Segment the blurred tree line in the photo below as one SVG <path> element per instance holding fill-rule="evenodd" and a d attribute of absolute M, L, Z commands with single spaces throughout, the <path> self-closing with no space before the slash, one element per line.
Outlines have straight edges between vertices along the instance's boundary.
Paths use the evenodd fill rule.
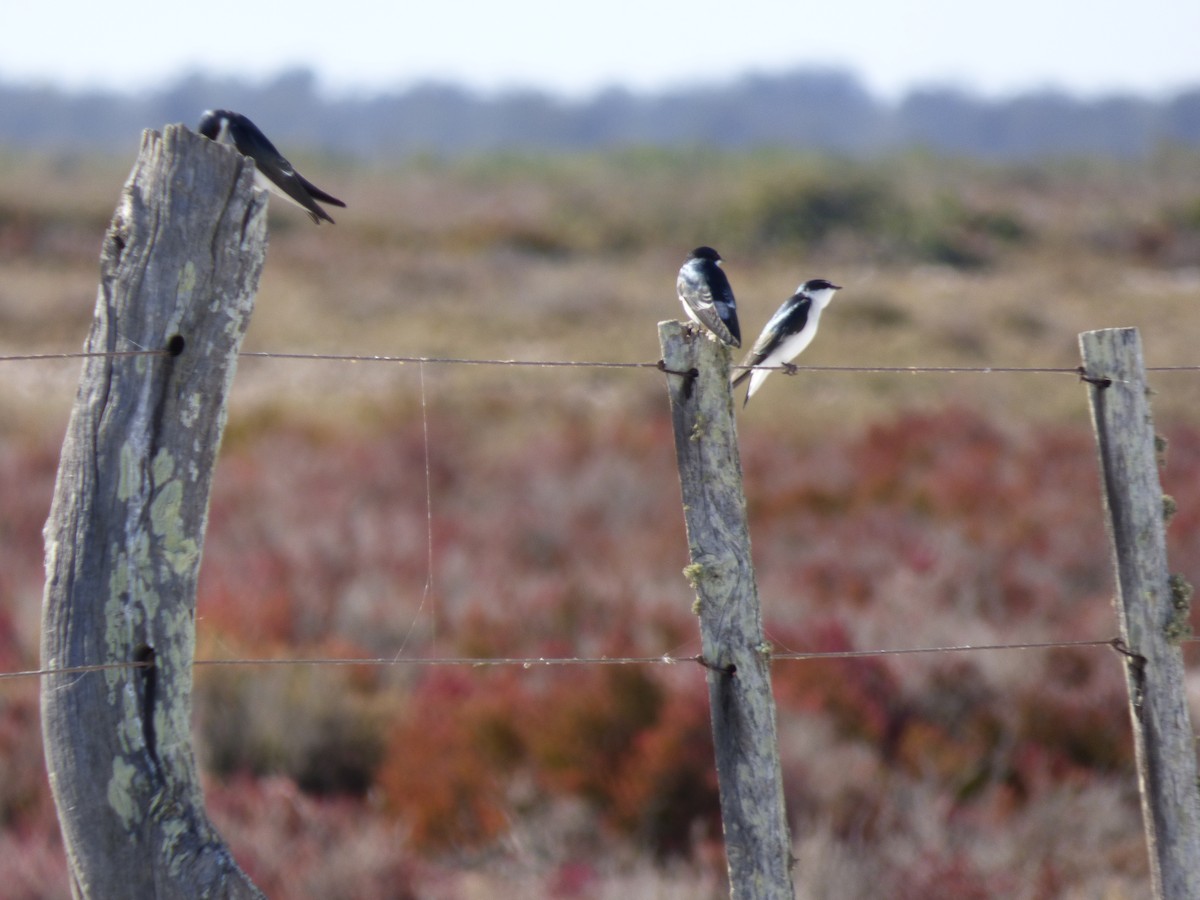
<path fill-rule="evenodd" d="M 535 90 L 518 90 L 484 95 L 456 85 L 430 82 L 378 94 L 332 96 L 322 90 L 314 71 L 296 68 L 263 83 L 191 73 L 166 86 L 135 94 L 66 92 L 47 86 L 0 84 L 0 146 L 62 152 L 125 152 L 134 146 L 141 129 L 179 121 L 194 125 L 203 109 L 221 107 L 245 112 L 282 145 L 366 161 L 423 154 L 449 156 L 500 151 L 561 152 L 639 146 L 733 150 L 772 147 L 863 157 L 910 148 L 997 161 L 1062 156 L 1144 157 L 1165 145 L 1200 146 L 1200 85 L 1158 100 L 1125 94 L 1085 99 L 1049 89 L 991 100 L 951 87 L 921 88 L 890 105 L 872 96 L 852 74 L 837 70 L 800 70 L 774 75 L 747 75 L 727 83 L 700 85 L 650 95 L 614 88 L 572 101 Z"/>

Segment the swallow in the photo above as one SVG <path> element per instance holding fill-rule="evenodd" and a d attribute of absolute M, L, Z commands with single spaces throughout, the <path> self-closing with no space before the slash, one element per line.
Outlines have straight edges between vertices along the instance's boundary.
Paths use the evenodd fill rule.
<path fill-rule="evenodd" d="M 741 345 L 735 298 L 729 282 L 721 266 L 722 259 L 715 249 L 707 246 L 702 246 L 691 251 L 681 268 L 677 280 L 677 293 L 686 314 L 693 321 L 709 329 L 722 342 L 735 348 Z"/>
<path fill-rule="evenodd" d="M 198 126 L 198 133 L 216 142 L 231 145 L 240 153 L 252 159 L 256 166 L 255 185 L 258 190 L 269 190 L 305 210 L 315 224 L 323 220 L 334 223 L 333 219 L 316 201 L 322 202 L 344 208 L 346 204 L 318 188 L 302 176 L 251 120 L 240 114 L 225 110 L 208 110 L 203 115 Z"/>
<path fill-rule="evenodd" d="M 813 279 L 800 284 L 794 294 L 782 304 L 766 325 L 742 364 L 746 368 L 731 379 L 734 387 L 749 378 L 749 385 L 743 405 L 744 407 L 770 373 L 769 369 L 748 367 L 789 367 L 793 359 L 806 349 L 817 333 L 821 313 L 841 287 L 823 279 Z"/>

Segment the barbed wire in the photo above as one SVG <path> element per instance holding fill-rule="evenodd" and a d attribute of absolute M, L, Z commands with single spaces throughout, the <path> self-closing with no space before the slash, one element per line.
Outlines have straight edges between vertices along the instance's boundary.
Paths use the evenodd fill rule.
<path fill-rule="evenodd" d="M 668 653 L 656 656 L 594 657 L 297 657 L 198 659 L 193 661 L 193 667 L 413 667 L 418 666 L 480 668 L 516 667 L 524 669 L 594 665 L 676 665 L 690 663 L 711 667 L 701 655 L 676 656 Z M 1067 648 L 1109 647 L 1127 656 L 1129 652 L 1121 638 L 981 644 L 852 650 L 800 651 L 771 649 L 768 655 L 775 662 L 798 662 L 928 654 L 1041 650 Z M 126 669 L 148 668 L 154 664 L 146 661 L 129 661 L 58 668 L 48 668 L 0 673 L 0 680 L 71 675 Z M 1180 643 L 1200 643 L 1200 637 L 1184 638 Z"/>

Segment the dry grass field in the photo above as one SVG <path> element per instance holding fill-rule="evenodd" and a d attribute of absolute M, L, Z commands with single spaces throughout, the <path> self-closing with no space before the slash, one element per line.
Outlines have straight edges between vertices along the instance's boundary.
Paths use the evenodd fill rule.
<path fill-rule="evenodd" d="M 1200 157 L 1166 152 L 1141 166 L 1082 161 L 998 168 L 915 155 L 867 164 L 788 155 L 632 152 L 611 155 L 414 162 L 356 169 L 299 157 L 301 170 L 349 204 L 330 228 L 274 203 L 268 259 L 246 350 L 525 360 L 656 361 L 658 320 L 680 316 L 673 280 L 687 249 L 708 242 L 723 252 L 748 339 L 801 280 L 822 275 L 844 286 L 802 363 L 830 366 L 1077 366 L 1080 330 L 1136 324 L 1151 366 L 1194 365 L 1200 281 Z M 198 609 L 199 656 L 655 656 L 698 652 L 665 390 L 656 371 L 243 359 L 214 492 Z M 389 668 L 205 668 L 197 671 L 196 730 L 211 812 L 241 862 L 273 897 L 720 897 L 725 891 L 703 673 L 679 666 L 458 669 L 403 665 Z M 788 649 L 845 649 L 1110 638 L 1116 627 L 1085 391 L 1073 374 L 880 374 L 807 372 L 770 378 L 740 420 L 756 564 L 771 640 Z M 1149 889 L 1120 664 L 1107 649 L 1056 649 L 776 664 L 775 680 L 801 898 L 1148 897 Z M 136 148 L 125 161 L 0 157 L 0 355 L 78 350 L 91 320 L 101 237 Z M 78 361 L 0 362 L 0 670 L 36 667 L 43 525 Z M 62 854 L 41 763 L 35 683 L 0 681 L 0 871 L 9 897 L 68 897 Z M 1181 508 L 1170 529 L 1172 568 L 1200 581 L 1200 373 L 1155 373 L 1155 417 L 1171 442 L 1163 480 Z"/>

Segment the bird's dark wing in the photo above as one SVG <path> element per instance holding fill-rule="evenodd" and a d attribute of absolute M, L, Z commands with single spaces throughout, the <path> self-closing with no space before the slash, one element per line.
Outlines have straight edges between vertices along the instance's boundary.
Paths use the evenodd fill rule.
<path fill-rule="evenodd" d="M 728 342 L 723 324 L 714 309 L 713 296 L 706 273 L 698 262 L 691 262 L 681 268 L 677 282 L 677 291 L 679 298 L 692 318 L 701 323 L 723 341 Z"/>
<path fill-rule="evenodd" d="M 787 338 L 803 330 L 808 321 L 812 306 L 812 299 L 807 294 L 796 294 L 787 300 L 776 312 L 764 327 L 752 348 L 741 365 L 751 367 L 759 365 Z M 731 382 L 734 387 L 751 376 L 751 369 L 747 368 L 738 374 Z"/>
<path fill-rule="evenodd" d="M 710 294 L 715 311 L 733 339 L 731 342 L 734 347 L 741 347 L 740 329 L 737 317 L 735 298 L 730 284 L 724 272 L 719 267 L 714 265 L 710 277 L 711 290 Z"/>
<path fill-rule="evenodd" d="M 764 358 L 783 340 L 803 330 L 807 324 L 812 310 L 812 298 L 806 294 L 795 294 L 783 304 L 770 319 L 752 348 L 752 353 L 757 354 Z"/>
<path fill-rule="evenodd" d="M 738 326 L 734 296 L 725 274 L 714 262 L 698 261 L 682 269 L 677 287 L 680 297 L 692 310 L 700 321 L 724 342 L 735 347 L 740 346 L 740 331 Z"/>
<path fill-rule="evenodd" d="M 316 224 L 323 220 L 333 223 L 332 217 L 316 203 L 314 198 L 342 207 L 346 206 L 343 202 L 322 191 L 298 173 L 289 161 L 282 155 L 268 138 L 247 117 L 236 115 L 230 117 L 230 134 L 238 150 L 253 159 L 258 170 L 277 190 L 306 210 Z"/>
<path fill-rule="evenodd" d="M 314 185 L 297 172 L 295 176 L 308 192 L 317 200 L 343 208 L 347 205 L 342 201 L 325 192 Z"/>
<path fill-rule="evenodd" d="M 261 173 L 279 190 L 306 210 L 315 223 L 323 219 L 333 224 L 333 218 L 315 202 L 311 184 L 296 172 L 289 162 L 282 155 L 275 158 L 255 159 L 256 165 Z M 339 201 L 338 205 L 345 206 Z"/>

